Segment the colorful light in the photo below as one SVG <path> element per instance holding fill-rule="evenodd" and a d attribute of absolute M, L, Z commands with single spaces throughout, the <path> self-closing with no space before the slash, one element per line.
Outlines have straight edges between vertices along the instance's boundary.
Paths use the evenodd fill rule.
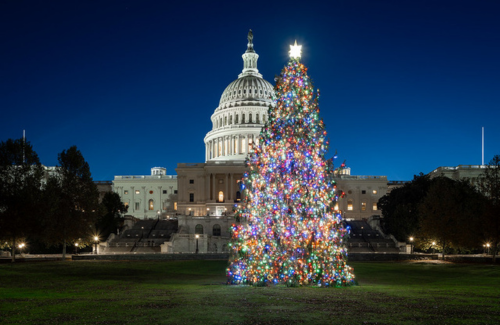
<path fill-rule="evenodd" d="M 275 87 L 277 108 L 269 110 L 269 118 L 262 130 L 259 142 L 252 145 L 252 153 L 247 160 L 248 172 L 244 174 L 241 187 L 244 191 L 244 203 L 236 211 L 238 223 L 232 225 L 231 257 L 227 271 L 228 283 L 258 285 L 284 284 L 290 286 L 314 285 L 326 287 L 343 286 L 355 283 L 352 270 L 347 264 L 347 253 L 345 245 L 349 232 L 349 228 L 344 228 L 340 212 L 336 206 L 338 196 L 343 193 L 336 193 L 333 161 L 324 159 L 328 146 L 323 121 L 319 118 L 318 95 L 314 90 L 304 65 L 299 63 L 300 47 L 298 56 L 293 56 L 282 71 Z"/>

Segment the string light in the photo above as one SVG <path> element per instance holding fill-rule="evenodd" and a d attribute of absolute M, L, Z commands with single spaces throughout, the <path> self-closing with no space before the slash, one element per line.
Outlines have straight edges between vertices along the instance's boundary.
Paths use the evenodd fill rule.
<path fill-rule="evenodd" d="M 260 140 L 252 145 L 252 153 L 246 161 L 248 169 L 241 183 L 245 202 L 235 210 L 238 222 L 232 225 L 231 255 L 227 273 L 229 284 L 241 284 L 260 285 L 283 284 L 290 286 L 314 285 L 328 287 L 350 285 L 354 283 L 353 269 L 347 265 L 346 243 L 350 228 L 344 228 L 336 200 L 344 193 L 336 193 L 333 159 L 326 160 L 325 156 L 328 146 L 323 121 L 319 118 L 318 93 L 314 91 L 305 66 L 298 61 L 298 56 L 293 56 L 282 71 L 275 87 L 276 99 L 276 109 L 269 109 L 269 118 L 261 133 Z"/>

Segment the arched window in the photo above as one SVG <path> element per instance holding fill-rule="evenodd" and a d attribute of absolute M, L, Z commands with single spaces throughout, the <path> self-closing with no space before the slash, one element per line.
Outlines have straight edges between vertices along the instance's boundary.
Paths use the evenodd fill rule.
<path fill-rule="evenodd" d="M 245 122 L 245 115 L 243 112 L 242 116 L 242 120 L 241 123 L 244 124 Z"/>
<path fill-rule="evenodd" d="M 221 236 L 221 226 L 217 224 L 216 223 L 213 227 L 213 236 Z"/>
<path fill-rule="evenodd" d="M 223 191 L 219 191 L 219 195 L 218 196 L 219 202 L 224 202 L 224 196 Z"/>
<path fill-rule="evenodd" d="M 236 114 L 235 119 L 235 124 L 238 124 L 239 123 L 238 114 Z"/>
<path fill-rule="evenodd" d="M 352 211 L 353 209 L 353 200 L 351 199 L 349 199 L 347 205 L 347 209 L 348 211 Z"/>
<path fill-rule="evenodd" d="M 229 119 L 229 123 L 231 126 L 232 122 L 232 115 L 230 115 Z"/>
<path fill-rule="evenodd" d="M 252 123 L 252 113 L 249 113 L 249 123 Z"/>
<path fill-rule="evenodd" d="M 201 224 L 197 224 L 195 227 L 195 234 L 203 234 L 203 226 Z"/>
<path fill-rule="evenodd" d="M 238 191 L 236 193 L 236 201 L 241 201 L 241 193 L 242 192 Z"/>
<path fill-rule="evenodd" d="M 227 125 L 227 116 L 225 116 L 224 119 L 224 125 Z"/>
<path fill-rule="evenodd" d="M 154 202 L 151 198 L 149 201 L 149 210 L 154 210 Z"/>
<path fill-rule="evenodd" d="M 259 120 L 259 114 L 256 114 L 256 123 L 260 123 Z"/>

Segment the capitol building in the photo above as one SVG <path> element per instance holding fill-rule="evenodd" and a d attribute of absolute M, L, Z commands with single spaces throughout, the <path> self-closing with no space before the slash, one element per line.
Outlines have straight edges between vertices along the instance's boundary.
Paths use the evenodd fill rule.
<path fill-rule="evenodd" d="M 234 213 L 238 204 L 243 201 L 243 193 L 240 187 L 240 182 L 246 169 L 245 160 L 251 149 L 253 143 L 257 142 L 262 128 L 268 120 L 268 111 L 274 108 L 274 86 L 263 78 L 258 69 L 259 55 L 255 52 L 252 32 L 250 31 L 246 50 L 243 54 L 243 68 L 237 79 L 231 82 L 222 93 L 218 106 L 210 117 L 212 126 L 204 138 L 205 148 L 205 162 L 195 163 L 177 163 L 176 175 L 168 175 L 165 168 L 157 167 L 151 168 L 151 175 L 115 176 L 113 182 L 113 189 L 128 207 L 128 219 L 140 224 L 144 219 L 161 221 L 177 220 L 177 227 L 174 233 L 162 236 L 170 239 L 161 241 L 151 240 L 147 243 L 161 246 L 161 252 L 169 253 L 186 252 L 225 252 L 230 238 L 229 228 L 234 221 Z M 347 194 L 339 203 L 339 208 L 346 219 L 358 220 L 367 219 L 373 215 L 380 215 L 377 205 L 379 198 L 386 194 L 388 184 L 386 176 L 352 176 L 348 167 L 342 175 L 337 175 L 337 187 Z M 114 242 L 118 243 L 119 239 L 115 237 Z"/>

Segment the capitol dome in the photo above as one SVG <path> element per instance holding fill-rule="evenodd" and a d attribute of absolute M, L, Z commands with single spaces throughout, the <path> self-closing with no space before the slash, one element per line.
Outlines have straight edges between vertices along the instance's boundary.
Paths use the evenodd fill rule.
<path fill-rule="evenodd" d="M 267 120 L 269 107 L 274 107 L 273 97 L 274 93 L 273 86 L 261 76 L 257 68 L 257 62 L 259 55 L 253 50 L 253 35 L 251 29 L 248 35 L 247 51 L 242 55 L 244 63 L 243 69 L 236 80 L 230 83 L 223 92 L 218 106 L 211 117 L 213 128 L 207 134 L 204 140 L 206 147 L 206 161 L 236 161 L 245 159 L 252 144 L 257 141 L 262 127 Z"/>

